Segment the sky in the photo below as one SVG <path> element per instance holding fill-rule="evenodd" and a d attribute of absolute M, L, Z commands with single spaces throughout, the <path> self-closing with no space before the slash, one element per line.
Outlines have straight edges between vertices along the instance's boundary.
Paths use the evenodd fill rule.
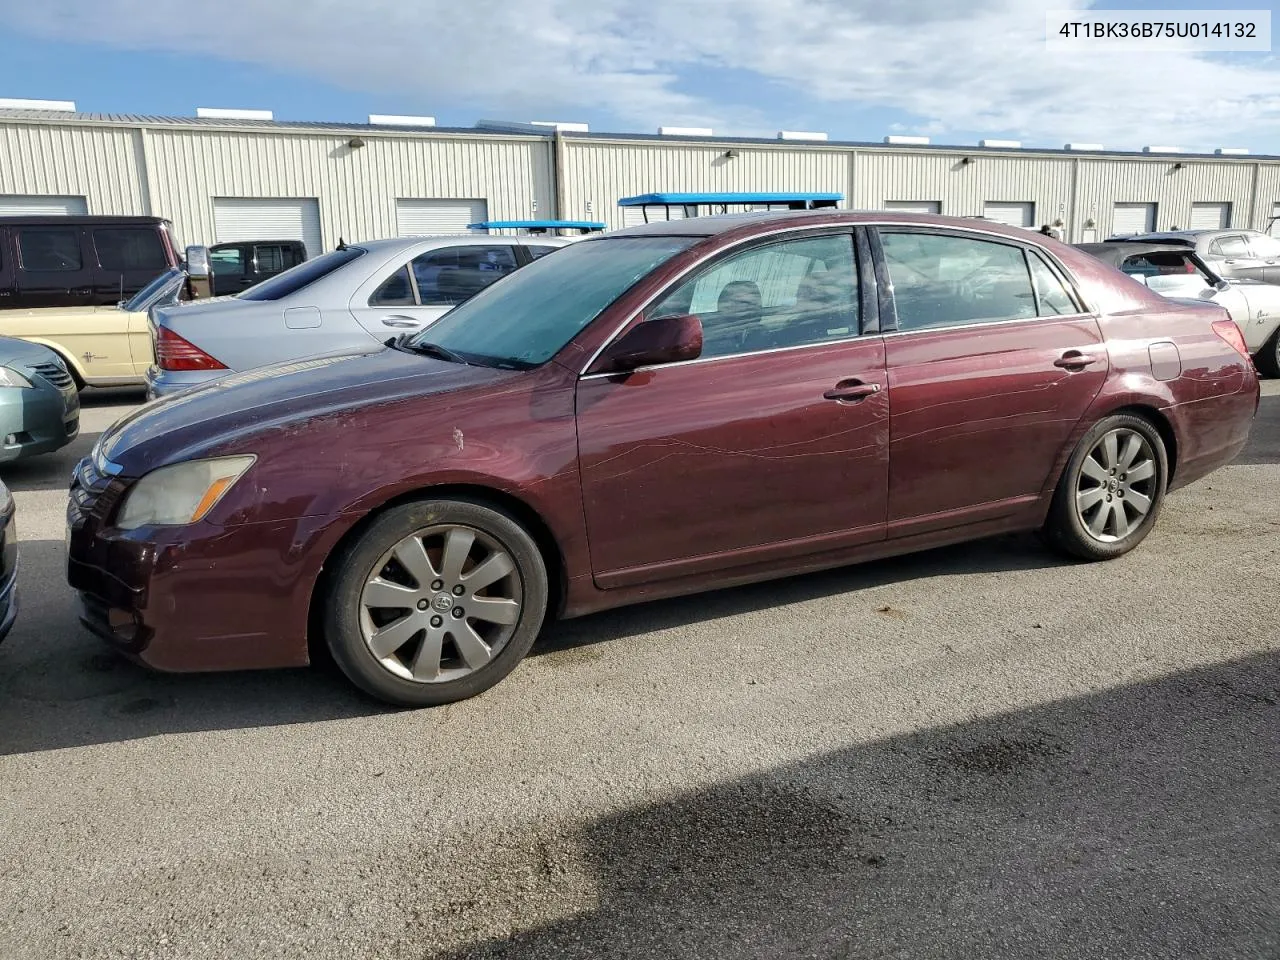
<path fill-rule="evenodd" d="M 654 133 L 659 125 L 711 127 L 720 135 L 773 137 L 781 129 L 826 131 L 832 139 L 877 141 L 892 133 L 929 135 L 935 143 L 973 143 L 982 138 L 1016 139 L 1028 146 L 1060 147 L 1067 142 L 1100 143 L 1113 150 L 1156 144 L 1201 151 L 1227 146 L 1280 154 L 1280 61 L 1275 53 L 1057 53 L 1044 47 L 1046 10 L 1269 9 L 1275 14 L 1279 2 L 1190 0 L 554 0 L 250 0 L 236 4 L 207 0 L 0 0 L 0 96 L 73 100 L 83 112 L 192 116 L 197 106 L 271 109 L 277 119 L 364 122 L 369 114 L 432 115 L 440 125 L 471 126 L 479 119 L 578 121 L 597 131 Z"/>

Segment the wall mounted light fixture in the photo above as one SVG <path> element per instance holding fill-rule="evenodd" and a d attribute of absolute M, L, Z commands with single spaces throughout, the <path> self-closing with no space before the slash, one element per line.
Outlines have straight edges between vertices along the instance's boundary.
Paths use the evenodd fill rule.
<path fill-rule="evenodd" d="M 738 151 L 732 149 L 727 151 L 722 155 L 724 159 L 735 159 L 739 157 Z"/>
<path fill-rule="evenodd" d="M 352 149 L 356 149 L 363 148 L 366 144 L 365 140 L 357 136 L 350 139 L 347 145 Z"/>

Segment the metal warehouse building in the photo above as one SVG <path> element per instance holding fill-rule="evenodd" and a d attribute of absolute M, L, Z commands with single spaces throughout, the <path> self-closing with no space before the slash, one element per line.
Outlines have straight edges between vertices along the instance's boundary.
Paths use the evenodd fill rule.
<path fill-rule="evenodd" d="M 1070 145 L 1062 150 L 1026 149 L 1003 140 L 974 146 L 938 146 L 919 142 L 839 143 L 808 134 L 780 134 L 777 140 L 712 137 L 710 130 L 651 135 L 590 133 L 580 126 L 482 122 L 473 128 L 441 128 L 413 118 L 372 118 L 370 124 L 335 124 L 210 116 L 187 118 L 84 114 L 62 109 L 0 109 L 0 213 L 150 214 L 171 218 L 184 243 L 293 238 L 304 240 L 312 255 L 346 240 L 458 231 L 479 220 L 549 218 L 604 221 L 613 229 L 632 223 L 641 211 L 617 206 L 620 198 L 656 192 L 829 191 L 843 196 L 840 206 L 864 209 L 899 209 L 985 217 L 1028 226 L 1059 222 L 1068 241 L 1081 242 L 1150 229 L 1229 226 L 1265 229 L 1280 210 L 1280 157 L 1249 156 L 1232 150 L 1197 155 L 1154 146 L 1141 153 L 1108 152 L 1094 145 Z"/>

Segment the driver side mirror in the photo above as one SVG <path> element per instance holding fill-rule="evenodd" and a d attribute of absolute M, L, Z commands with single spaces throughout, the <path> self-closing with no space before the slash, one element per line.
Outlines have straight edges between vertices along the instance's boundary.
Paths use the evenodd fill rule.
<path fill-rule="evenodd" d="M 192 300 L 206 299 L 212 296 L 212 272 L 208 247 L 192 245 L 187 247 L 185 251 L 187 282 Z"/>
<path fill-rule="evenodd" d="M 639 323 L 612 344 L 603 355 L 596 372 L 626 372 L 642 367 L 696 359 L 702 353 L 703 337 L 701 321 L 695 315 L 676 315 L 657 318 Z"/>

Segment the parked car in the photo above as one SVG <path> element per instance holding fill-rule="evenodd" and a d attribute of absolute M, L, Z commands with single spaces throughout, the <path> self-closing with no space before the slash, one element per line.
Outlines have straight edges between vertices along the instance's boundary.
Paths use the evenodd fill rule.
<path fill-rule="evenodd" d="M 216 296 L 237 294 L 308 259 L 304 243 L 296 240 L 272 240 L 218 243 L 208 248 L 212 272 L 212 292 Z"/>
<path fill-rule="evenodd" d="M 1110 238 L 1105 242 L 1175 244 L 1190 247 L 1222 277 L 1234 279 L 1251 279 L 1263 282 L 1280 284 L 1280 240 L 1259 231 L 1239 229 L 1174 231 Z"/>
<path fill-rule="evenodd" d="M 0 462 L 22 459 L 57 450 L 73 441 L 78 436 L 80 409 L 78 394 L 72 377 L 59 356 L 47 348 L 18 339 L 0 336 Z"/>
<path fill-rule="evenodd" d="M 131 297 L 161 273 L 178 265 L 182 255 L 168 220 L 153 217 L 100 216 L 0 217 L 0 309 L 24 309 L 111 306 Z"/>
<path fill-rule="evenodd" d="M 141 384 L 153 359 L 146 317 L 136 307 L 138 295 L 160 276 L 179 269 L 180 257 L 169 221 L 152 217 L 47 216 L 43 217 L 0 217 L 0 335 L 25 339 L 56 351 L 80 387 Z"/>
<path fill-rule="evenodd" d="M 14 500 L 7 486 L 0 480 L 0 642 L 7 637 L 16 619 L 18 611 L 18 601 L 16 585 L 18 557 L 18 547 Z"/>
<path fill-rule="evenodd" d="M 1173 302 L 1076 249 L 1024 230 L 931 215 L 832 212 L 698 218 L 650 224 L 577 241 L 490 286 L 426 329 L 379 345 L 238 374 L 146 406 L 106 431 L 76 472 L 68 503 L 69 581 L 84 599 L 84 622 L 121 649 L 156 668 L 187 671 L 305 665 L 309 640 L 326 644 L 351 681 L 375 696 L 400 704 L 435 705 L 474 695 L 502 679 L 527 652 L 546 619 L 867 560 L 1005 532 L 1038 529 L 1070 556 L 1099 561 L 1129 552 L 1151 531 L 1166 494 L 1229 462 L 1245 445 L 1259 401 L 1259 385 L 1238 327 L 1217 304 Z"/>
<path fill-rule="evenodd" d="M 532 261 L 538 254 L 530 248 L 564 247 L 571 240 L 554 237 L 477 236 L 415 237 L 350 244 L 307 261 L 233 297 L 158 306 L 152 312 L 156 364 L 146 372 L 149 397 L 163 396 L 240 371 L 332 351 L 366 349 L 394 335 L 421 330 L 494 281 Z"/>
<path fill-rule="evenodd" d="M 1246 344 L 1261 372 L 1271 377 L 1280 377 L 1280 286 L 1253 280 L 1226 279 L 1220 276 L 1190 247 L 1172 244 L 1106 242 L 1076 245 L 1080 249 L 1128 274 L 1162 295 L 1170 297 L 1212 301 L 1224 307 L 1242 330 Z"/>

